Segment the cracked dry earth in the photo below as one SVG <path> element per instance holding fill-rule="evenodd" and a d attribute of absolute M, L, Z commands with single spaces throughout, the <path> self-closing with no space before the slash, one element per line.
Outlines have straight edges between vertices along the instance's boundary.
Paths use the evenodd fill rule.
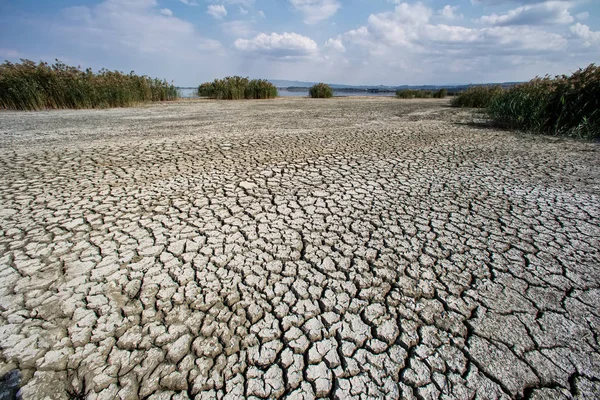
<path fill-rule="evenodd" d="M 390 98 L 313 100 L 297 99 L 233 102 L 184 101 L 132 109 L 0 113 L 0 375 L 15 369 L 21 370 L 24 399 L 213 399 L 256 398 L 413 399 L 524 398 L 547 399 L 596 398 L 600 397 L 600 161 L 598 144 L 527 136 L 466 125 L 471 113 L 447 107 L 447 101 L 402 101 Z"/>

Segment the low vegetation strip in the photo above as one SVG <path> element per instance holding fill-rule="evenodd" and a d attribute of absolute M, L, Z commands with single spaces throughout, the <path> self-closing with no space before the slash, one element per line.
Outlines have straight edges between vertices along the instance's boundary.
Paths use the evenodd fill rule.
<path fill-rule="evenodd" d="M 229 100 L 252 99 L 269 99 L 277 97 L 278 94 L 276 86 L 266 80 L 251 80 L 245 77 L 234 76 L 221 79 L 216 79 L 212 82 L 207 82 L 200 85 L 198 89 L 198 95 L 201 97 L 207 97 L 212 99 Z"/>
<path fill-rule="evenodd" d="M 414 90 L 408 89 L 400 90 L 396 91 L 396 97 L 404 99 L 427 98 L 446 98 L 448 94 L 448 89 L 443 88 L 436 91 L 428 90 Z"/>
<path fill-rule="evenodd" d="M 84 71 L 77 67 L 69 66 L 57 60 L 52 66 L 44 62 L 36 63 L 29 60 L 21 60 L 21 64 L 6 62 L 0 65 L 0 109 L 26 110 L 99 108 L 132 106 L 141 102 L 174 100 L 179 96 L 176 87 L 164 80 L 156 79 L 145 76 L 141 76 L 103 69 L 95 73 L 89 68 Z"/>
<path fill-rule="evenodd" d="M 486 112 L 494 124 L 533 133 L 559 135 L 589 139 L 600 139 L 600 68 L 592 64 L 584 69 L 580 69 L 569 76 L 565 75 L 553 77 L 536 78 L 526 83 L 520 84 L 508 89 L 497 87 L 476 87 L 470 88 L 455 98 L 452 103 L 456 106 L 486 108 Z"/>

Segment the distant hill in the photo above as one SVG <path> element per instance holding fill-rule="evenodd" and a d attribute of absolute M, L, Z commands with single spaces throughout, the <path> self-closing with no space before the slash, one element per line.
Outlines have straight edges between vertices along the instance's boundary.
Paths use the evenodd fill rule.
<path fill-rule="evenodd" d="M 328 84 L 334 89 L 340 90 L 341 89 L 363 91 L 379 91 L 383 92 L 400 90 L 405 89 L 430 90 L 435 90 L 443 88 L 454 89 L 463 89 L 469 86 L 479 86 L 500 85 L 504 87 L 510 87 L 521 82 L 505 82 L 503 83 L 467 84 L 430 85 L 400 85 L 396 86 L 376 85 L 358 85 L 336 84 Z M 313 86 L 316 82 L 293 81 L 289 80 L 280 80 L 268 79 L 268 81 L 280 88 L 291 88 L 299 90 Z"/>
<path fill-rule="evenodd" d="M 358 85 L 336 84 L 328 84 L 334 89 L 338 91 L 356 91 L 379 92 L 394 92 L 398 90 L 408 89 L 417 90 L 437 90 L 443 88 L 450 89 L 454 91 L 459 91 L 471 86 L 482 86 L 499 85 L 503 87 L 510 87 L 522 82 L 505 82 L 501 83 L 466 84 L 431 85 L 401 85 L 397 86 L 375 85 Z M 289 89 L 293 91 L 305 91 L 318 82 L 311 82 L 286 80 L 266 79 L 279 88 Z M 197 89 L 197 87 L 180 87 L 180 89 Z"/>

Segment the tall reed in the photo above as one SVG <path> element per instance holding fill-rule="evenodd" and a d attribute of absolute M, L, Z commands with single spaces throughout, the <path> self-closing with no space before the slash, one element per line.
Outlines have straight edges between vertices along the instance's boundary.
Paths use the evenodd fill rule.
<path fill-rule="evenodd" d="M 456 107 L 485 108 L 489 106 L 492 100 L 497 95 L 503 92 L 502 86 L 469 86 L 466 90 L 459 93 L 452 100 L 451 104 Z"/>
<path fill-rule="evenodd" d="M 88 108 L 123 107 L 132 106 L 138 103 L 152 101 L 165 101 L 177 99 L 179 95 L 176 87 L 163 80 L 155 79 L 145 76 L 141 76 L 103 69 L 96 74 L 89 68 L 84 71 L 77 67 L 69 66 L 57 60 L 53 66 L 43 62 L 37 64 L 29 60 L 21 60 L 21 63 L 11 63 L 7 61 L 0 65 L 0 109 L 31 110 L 71 108 L 75 109 Z"/>
<path fill-rule="evenodd" d="M 198 95 L 201 97 L 208 97 L 213 99 L 228 100 L 251 99 L 269 99 L 277 97 L 277 88 L 271 83 L 265 80 L 249 80 L 249 78 L 236 76 L 220 79 L 216 79 L 212 82 L 207 82 L 200 85 L 198 89 Z"/>
<path fill-rule="evenodd" d="M 493 121 L 507 127 L 535 133 L 544 133 L 582 138 L 600 138 L 600 68 L 592 64 L 586 68 L 578 70 L 570 76 L 564 75 L 551 78 L 547 76 L 543 78 L 536 78 L 526 83 L 515 86 L 496 96 L 491 102 L 487 111 Z"/>

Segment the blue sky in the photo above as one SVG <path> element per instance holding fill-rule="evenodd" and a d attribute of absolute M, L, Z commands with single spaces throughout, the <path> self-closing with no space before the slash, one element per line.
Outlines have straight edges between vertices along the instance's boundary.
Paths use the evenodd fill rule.
<path fill-rule="evenodd" d="M 50 61 L 56 58 L 69 64 L 96 69 L 103 67 L 165 78 L 181 86 L 195 86 L 202 82 L 227 75 L 351 84 L 444 84 L 516 81 L 527 80 L 537 75 L 568 73 L 593 62 L 600 63 L 600 0 L 425 0 L 419 1 L 381 0 L 5 0 L 0 0 L 0 60 L 17 61 L 21 58 Z"/>

